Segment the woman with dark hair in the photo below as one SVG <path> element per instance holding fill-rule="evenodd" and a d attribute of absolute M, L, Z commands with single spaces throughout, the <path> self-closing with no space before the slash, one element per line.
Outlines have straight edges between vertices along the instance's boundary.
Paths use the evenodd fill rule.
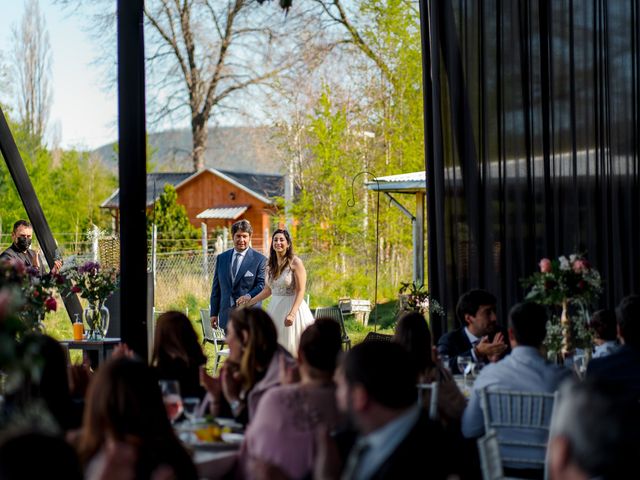
<path fill-rule="evenodd" d="M 278 345 L 276 329 L 269 315 L 259 308 L 237 309 L 231 311 L 227 328 L 227 341 L 230 353 L 222 368 L 219 379 L 207 375 L 202 368 L 200 374 L 201 382 L 213 398 L 213 414 L 224 416 L 229 412 L 241 423 L 246 424 L 252 417 L 263 394 L 269 389 L 280 384 L 281 369 L 295 362 L 283 347 Z"/>
<path fill-rule="evenodd" d="M 196 470 L 188 454 L 176 437 L 167 415 L 158 383 L 151 369 L 145 364 L 137 360 L 122 357 L 110 360 L 99 368 L 90 385 L 82 427 L 77 442 L 77 448 L 81 461 L 86 469 L 87 477 L 101 464 L 109 446 L 114 443 L 122 443 L 135 447 L 135 479 L 149 479 L 159 467 L 172 469 L 174 478 L 187 479 L 197 479 Z"/>
<path fill-rule="evenodd" d="M 460 391 L 450 373 L 434 360 L 435 353 L 432 343 L 432 339 L 428 324 L 422 314 L 418 312 L 410 312 L 401 316 L 396 326 L 394 341 L 404 347 L 409 353 L 420 373 L 417 381 L 421 383 L 430 383 L 435 381 L 439 383 L 438 394 L 438 411 L 439 417 L 445 425 L 460 420 L 466 404 L 466 399 Z M 429 395 L 424 395 L 425 405 L 429 403 Z"/>
<path fill-rule="evenodd" d="M 293 355 L 297 355 L 299 339 L 305 328 L 314 322 L 313 316 L 304 298 L 306 283 L 306 270 L 300 258 L 294 255 L 291 237 L 287 230 L 279 229 L 273 233 L 268 264 L 268 271 L 267 282 L 262 292 L 249 300 L 245 304 L 250 306 L 271 296 L 271 300 L 266 311 L 274 321 L 278 334 L 278 342 L 282 345 Z"/>
<path fill-rule="evenodd" d="M 31 357 L 35 367 L 21 373 L 26 376 L 22 380 L 20 388 L 7 396 L 5 409 L 9 412 L 17 411 L 35 401 L 43 402 L 48 411 L 62 431 L 68 431 L 79 427 L 82 415 L 82 404 L 73 403 L 69 386 L 69 374 L 67 364 L 67 356 L 63 348 L 58 341 L 48 336 L 40 334 L 29 334 L 24 337 L 18 347 L 18 355 L 25 358 Z"/>
<path fill-rule="evenodd" d="M 206 364 L 206 358 L 198 341 L 197 336 L 189 319 L 182 312 L 170 311 L 160 315 L 157 320 L 151 364 L 154 368 L 158 379 L 178 380 L 182 397 L 195 397 L 202 398 L 205 392 L 199 381 L 199 366 Z"/>
<path fill-rule="evenodd" d="M 320 425 L 332 430 L 339 421 L 333 378 L 338 355 L 341 350 L 341 335 L 340 326 L 332 319 L 318 319 L 315 323 L 307 328 L 301 336 L 298 359 L 301 382 L 272 388 L 263 397 L 253 419 L 246 432 L 240 458 L 240 466 L 248 479 L 253 467 L 252 462 L 256 460 L 267 463 L 280 469 L 289 478 L 304 478 L 312 471 L 316 449 L 316 429 Z"/>

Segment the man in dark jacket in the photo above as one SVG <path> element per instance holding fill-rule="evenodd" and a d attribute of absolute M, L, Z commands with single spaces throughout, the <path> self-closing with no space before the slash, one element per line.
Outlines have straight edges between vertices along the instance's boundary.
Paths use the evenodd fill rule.
<path fill-rule="evenodd" d="M 336 375 L 337 386 L 336 397 L 339 409 L 347 414 L 357 433 L 354 442 L 352 437 L 348 453 L 340 455 L 336 448 L 326 440 L 319 445 L 314 479 L 351 479 L 355 480 L 388 479 L 444 479 L 453 466 L 448 457 L 451 449 L 439 424 L 430 420 L 427 414 L 417 403 L 416 379 L 418 373 L 407 352 L 398 344 L 386 342 L 373 341 L 360 344 L 349 351 Z"/>
<path fill-rule="evenodd" d="M 640 295 L 630 295 L 622 299 L 616 310 L 616 315 L 618 326 L 618 338 L 623 346 L 613 354 L 600 358 L 595 358 L 588 364 L 587 373 L 587 378 L 594 378 L 619 385 L 632 397 L 640 400 Z"/>
<path fill-rule="evenodd" d="M 37 252 L 31 249 L 33 230 L 32 226 L 27 220 L 19 220 L 13 225 L 12 238 L 12 243 L 0 256 L 0 260 L 20 261 L 26 268 L 34 268 L 38 271 L 40 275 L 44 275 L 45 269 L 43 262 L 40 262 Z M 57 273 L 62 265 L 61 260 L 56 260 L 52 269 L 52 273 Z"/>
<path fill-rule="evenodd" d="M 457 357 L 463 355 L 471 357 L 474 363 L 488 363 L 497 361 L 509 352 L 508 337 L 506 330 L 497 324 L 496 309 L 496 296 L 484 290 L 476 289 L 465 293 L 460 297 L 456 309 L 457 316 L 462 327 L 443 335 L 438 342 L 437 348 L 439 355 L 448 355 L 450 368 L 454 374 L 461 373 L 457 364 Z"/>

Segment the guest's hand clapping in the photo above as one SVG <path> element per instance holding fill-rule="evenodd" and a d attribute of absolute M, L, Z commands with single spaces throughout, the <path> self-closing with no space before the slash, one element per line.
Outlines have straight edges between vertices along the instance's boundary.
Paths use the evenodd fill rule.
<path fill-rule="evenodd" d="M 478 355 L 486 358 L 491 362 L 497 362 L 508 346 L 505 344 L 503 335 L 499 332 L 494 337 L 493 341 L 491 343 L 487 336 L 483 337 L 482 338 L 475 348 Z"/>

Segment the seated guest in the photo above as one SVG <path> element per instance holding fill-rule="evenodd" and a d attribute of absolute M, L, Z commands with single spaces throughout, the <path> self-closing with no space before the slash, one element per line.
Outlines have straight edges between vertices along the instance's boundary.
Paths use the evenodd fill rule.
<path fill-rule="evenodd" d="M 593 342 L 595 350 L 592 358 L 601 358 L 617 351 L 620 347 L 617 338 L 617 324 L 615 312 L 611 310 L 599 310 L 594 313 L 589 324 L 589 328 L 593 335 Z"/>
<path fill-rule="evenodd" d="M 172 478 L 189 479 L 197 479 L 196 470 L 188 454 L 176 436 L 169 421 L 158 382 L 153 372 L 144 362 L 127 358 L 115 358 L 102 365 L 92 379 L 87 396 L 87 403 L 84 414 L 83 425 L 77 440 L 77 448 L 88 478 L 94 477 L 96 470 L 104 469 L 105 457 L 109 457 L 110 445 L 121 443 L 127 444 L 135 448 L 135 479 L 149 479 L 158 470 L 172 470 Z"/>
<path fill-rule="evenodd" d="M 640 450 L 640 414 L 637 402 L 628 398 L 619 386 L 587 380 L 583 383 L 563 386 L 551 427 L 549 445 L 549 471 L 551 480 L 587 480 L 591 479 L 610 480 L 634 477 L 631 472 L 636 471 L 638 454 Z"/>
<path fill-rule="evenodd" d="M 393 340 L 404 347 L 409 353 L 419 372 L 418 382 L 425 383 L 438 382 L 438 411 L 439 417 L 445 425 L 460 420 L 466 404 L 466 399 L 457 386 L 450 373 L 435 362 L 433 358 L 434 354 L 429 327 L 424 317 L 418 312 L 409 312 L 400 317 L 397 324 Z M 424 395 L 425 405 L 429 405 L 429 395 Z"/>
<path fill-rule="evenodd" d="M 276 328 L 268 314 L 259 308 L 242 308 L 231 311 L 227 328 L 227 341 L 230 353 L 222 368 L 220 378 L 214 378 L 205 373 L 203 368 L 200 372 L 200 379 L 213 400 L 213 414 L 223 416 L 232 415 L 238 422 L 246 424 L 252 419 L 261 398 L 267 390 L 280 384 L 281 368 L 295 364 L 293 357 L 282 347 L 278 344 Z"/>
<path fill-rule="evenodd" d="M 546 335 L 547 314 L 544 307 L 536 303 L 528 302 L 515 305 L 509 313 L 509 324 L 508 333 L 512 349 L 511 354 L 499 362 L 486 366 L 475 380 L 469 403 L 463 414 L 462 425 L 462 434 L 468 438 L 476 438 L 482 436 L 485 432 L 479 392 L 483 389 L 496 390 L 508 390 L 524 392 L 554 392 L 563 380 L 570 376 L 570 372 L 563 367 L 547 364 L 541 352 L 542 343 Z M 544 443 L 546 438 L 532 438 L 540 432 L 527 432 L 513 432 L 514 440 L 537 441 Z M 535 478 L 543 472 L 528 472 L 520 471 L 516 474 L 508 475 L 522 478 Z M 504 465 L 508 468 L 521 469 L 525 467 L 521 465 Z"/>
<path fill-rule="evenodd" d="M 301 382 L 272 388 L 264 395 L 246 432 L 241 455 L 241 462 L 246 478 L 250 478 L 254 460 L 259 460 L 277 467 L 290 478 L 302 478 L 311 473 L 314 461 L 316 428 L 319 424 L 331 429 L 336 426 L 338 418 L 333 377 L 338 354 L 341 350 L 341 332 L 339 324 L 330 319 L 319 319 L 302 332 L 298 353 L 298 360 Z"/>
<path fill-rule="evenodd" d="M 340 410 L 347 414 L 358 432 L 358 436 L 346 455 L 344 463 L 336 455 L 336 445 L 328 442 L 326 436 L 319 446 L 313 478 L 378 479 L 439 479 L 447 477 L 446 473 L 451 466 L 447 459 L 448 448 L 440 425 L 428 419 L 426 411 L 418 406 L 415 382 L 418 372 L 406 350 L 394 342 L 367 342 L 356 346 L 348 352 L 336 374 L 336 399 Z"/>
<path fill-rule="evenodd" d="M 471 356 L 475 363 L 489 363 L 497 361 L 510 351 L 507 342 L 506 331 L 497 324 L 496 309 L 496 299 L 494 295 L 484 290 L 476 289 L 463 294 L 459 299 L 456 309 L 456 314 L 462 327 L 440 337 L 437 348 L 439 354 L 448 356 L 450 360 L 450 369 L 454 374 L 461 373 L 457 364 L 457 356 L 462 355 Z"/>
<path fill-rule="evenodd" d="M 618 326 L 618 337 L 622 346 L 618 351 L 610 355 L 592 360 L 587 367 L 587 377 L 600 378 L 623 385 L 629 394 L 640 399 L 640 295 L 631 295 L 622 299 L 616 310 L 616 314 Z"/>
<path fill-rule="evenodd" d="M 170 311 L 160 315 L 157 320 L 154 342 L 154 346 L 151 364 L 154 368 L 158 379 L 178 380 L 182 397 L 194 397 L 203 398 L 205 391 L 200 385 L 199 376 L 199 370 L 201 366 L 206 364 L 206 358 L 198 341 L 197 336 L 189 319 L 182 312 Z"/>
<path fill-rule="evenodd" d="M 0 445 L 0 478 L 4 480 L 39 480 L 47 478 L 56 478 L 74 480 L 81 480 L 83 476 L 79 461 L 75 451 L 63 438 L 35 432 L 28 432 L 5 438 Z"/>
<path fill-rule="evenodd" d="M 69 431 L 80 426 L 82 415 L 82 404 L 74 403 L 70 394 L 67 361 L 66 353 L 58 341 L 49 336 L 38 334 L 31 334 L 24 337 L 18 347 L 18 354 L 22 357 L 30 357 L 42 359 L 35 367 L 25 372 L 25 377 L 21 380 L 19 389 L 6 396 L 6 410 L 10 415 L 14 412 L 26 407 L 28 403 L 41 401 L 62 431 Z M 10 371 L 9 375 L 14 375 Z"/>

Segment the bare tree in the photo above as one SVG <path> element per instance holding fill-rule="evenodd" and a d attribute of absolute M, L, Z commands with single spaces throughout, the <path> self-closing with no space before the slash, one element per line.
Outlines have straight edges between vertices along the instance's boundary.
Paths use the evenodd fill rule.
<path fill-rule="evenodd" d="M 149 121 L 153 125 L 174 124 L 188 117 L 192 134 L 192 160 L 195 171 L 203 168 L 208 138 L 208 125 L 224 115 L 241 113 L 253 109 L 255 102 L 253 95 L 269 95 L 269 87 L 297 69 L 312 69 L 316 57 L 328 50 L 324 47 L 310 48 L 310 45 L 323 45 L 317 29 L 308 26 L 318 20 L 300 2 L 285 15 L 279 7 L 259 4 L 258 0 L 147 0 L 145 4 L 147 81 Z M 109 42 L 104 34 L 106 28 L 113 27 L 114 12 L 98 8 L 93 11 L 93 30 L 100 33 L 102 42 Z M 63 4 L 95 8 L 95 3 L 84 0 L 57 0 Z M 114 3 L 101 0 L 101 6 Z"/>
<path fill-rule="evenodd" d="M 25 124 L 30 134 L 42 140 L 44 135 L 50 111 L 52 96 L 50 84 L 51 64 L 51 55 L 49 37 L 44 16 L 40 10 L 38 0 L 28 0 L 25 9 L 19 29 L 13 28 L 13 60 L 16 77 L 18 82 L 16 87 L 17 91 L 18 110 L 21 122 Z"/>

